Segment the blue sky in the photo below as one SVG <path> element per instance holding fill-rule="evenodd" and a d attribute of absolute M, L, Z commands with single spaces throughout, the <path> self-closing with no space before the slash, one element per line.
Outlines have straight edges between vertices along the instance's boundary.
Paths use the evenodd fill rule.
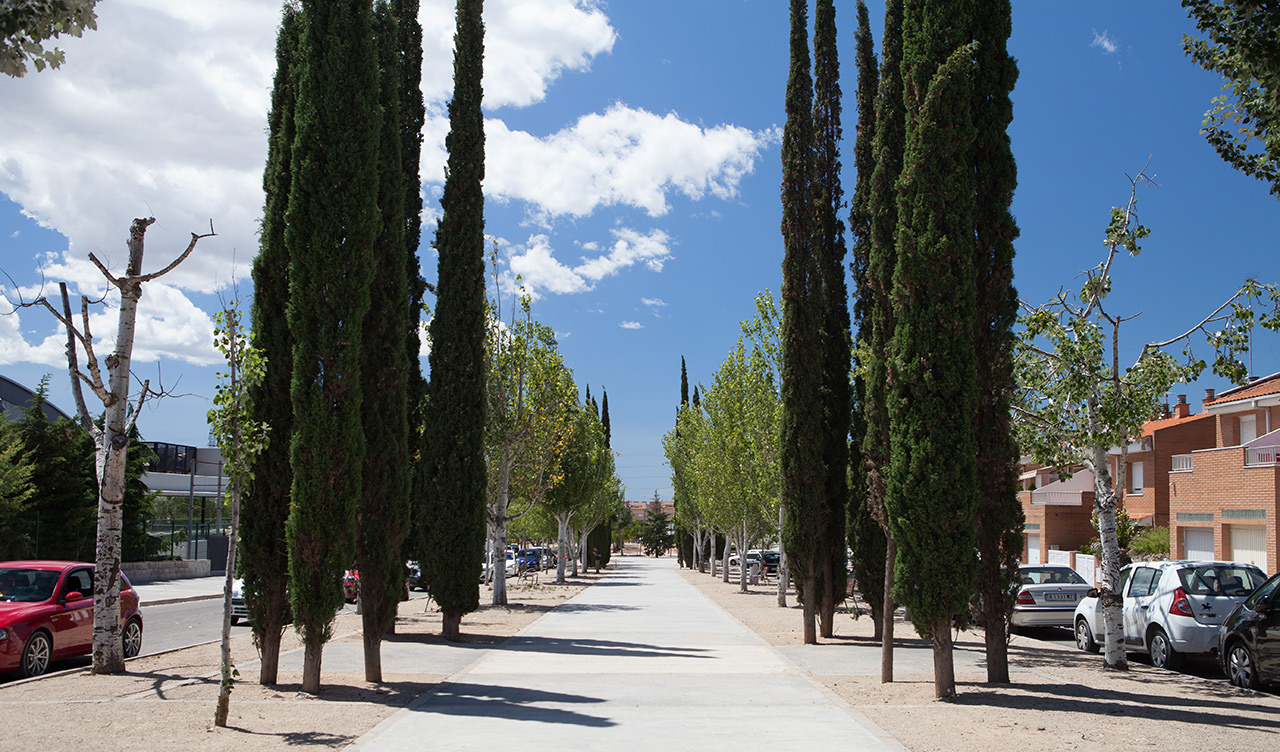
<path fill-rule="evenodd" d="M 707 382 L 736 340 L 757 292 L 780 286 L 779 138 L 787 64 L 788 9 L 781 0 L 487 0 L 487 231 L 499 245 L 503 277 L 519 272 L 535 293 L 534 315 L 554 328 L 579 387 L 608 391 L 618 468 L 631 500 L 671 496 L 660 437 L 673 423 L 682 355 L 692 382 Z M 147 269 L 157 269 L 213 221 L 216 231 L 177 272 L 145 289 L 134 372 L 181 395 L 147 406 L 139 422 L 146 439 L 204 445 L 216 363 L 209 314 L 235 293 L 247 301 L 262 195 L 260 186 L 279 3 L 272 1 L 115 0 L 99 5 L 99 30 L 61 43 L 68 60 L 61 69 L 0 81 L 0 264 L 10 298 L 65 280 L 89 296 L 102 293 L 101 278 L 86 260 L 91 250 L 118 270 L 130 219 L 154 214 L 159 222 L 148 232 Z M 1140 192 L 1139 217 L 1152 231 L 1141 256 L 1117 265 L 1114 310 L 1141 315 L 1124 332 L 1127 351 L 1190 328 L 1248 277 L 1276 281 L 1280 206 L 1262 184 L 1227 168 L 1197 133 L 1220 79 L 1195 67 L 1181 52 L 1181 34 L 1195 30 L 1176 2 L 1023 1 L 1015 3 L 1011 50 L 1021 70 L 1010 134 L 1018 163 L 1016 284 L 1023 299 L 1040 303 L 1101 259 L 1109 209 L 1128 198 L 1128 179 L 1146 164 L 1161 187 Z M 451 64 L 452 2 L 423 0 L 424 82 L 429 114 L 423 161 L 426 219 L 438 218 Z M 60 340 L 47 312 L 27 310 L 0 318 L 0 372 L 30 387 L 49 372 L 54 403 L 72 410 Z M 845 98 L 845 162 L 851 163 L 854 112 L 853 3 L 837 4 Z M 1255 342 L 1254 374 L 1280 372 L 1276 336 Z M 1180 388 L 1198 412 L 1202 388 L 1227 386 L 1211 378 Z M 424 275 L 434 279 L 436 258 L 428 245 L 420 252 Z M 93 326 L 99 337 L 114 331 L 114 310 Z M 874 1 L 869 8 L 878 40 L 884 5 Z M 850 167 L 843 178 L 850 194 L 856 177 Z"/>

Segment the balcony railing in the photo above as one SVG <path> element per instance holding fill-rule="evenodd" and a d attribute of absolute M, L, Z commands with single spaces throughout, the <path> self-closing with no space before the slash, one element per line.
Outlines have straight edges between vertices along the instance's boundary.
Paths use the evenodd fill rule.
<path fill-rule="evenodd" d="M 1280 446 L 1262 446 L 1258 447 L 1246 447 L 1245 466 L 1269 465 L 1273 465 L 1277 464 L 1277 454 L 1280 453 Z"/>
<path fill-rule="evenodd" d="M 1193 454 L 1177 454 L 1172 456 L 1172 465 L 1171 472 L 1191 472 L 1193 469 Z"/>
<path fill-rule="evenodd" d="M 1066 491 L 1050 492 L 1037 491 L 1032 494 L 1032 505 L 1077 506 L 1083 505 L 1084 494 L 1078 491 L 1064 492 Z"/>

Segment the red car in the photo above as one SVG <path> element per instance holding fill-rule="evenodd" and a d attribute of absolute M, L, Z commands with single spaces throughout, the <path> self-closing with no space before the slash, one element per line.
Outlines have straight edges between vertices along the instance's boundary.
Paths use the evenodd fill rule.
<path fill-rule="evenodd" d="M 38 676 L 46 672 L 51 661 L 90 653 L 92 649 L 93 625 L 93 583 L 94 565 L 90 563 L 57 561 L 0 561 L 0 673 L 17 672 L 24 677 Z M 121 590 L 121 608 L 123 649 L 126 659 L 139 655 L 142 639 L 142 620 L 139 608 L 139 596 L 122 573 Z"/>

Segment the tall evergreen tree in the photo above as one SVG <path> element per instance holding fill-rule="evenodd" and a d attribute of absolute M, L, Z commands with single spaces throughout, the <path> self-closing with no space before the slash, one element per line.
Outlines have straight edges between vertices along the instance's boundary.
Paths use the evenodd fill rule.
<path fill-rule="evenodd" d="M 430 356 L 429 424 L 432 437 L 429 459 L 429 515 L 422 561 L 431 593 L 443 611 L 443 634 L 446 640 L 459 641 L 461 617 L 479 607 L 475 571 L 482 560 L 485 533 L 486 477 L 484 432 L 486 407 L 484 233 L 482 181 L 484 176 L 484 135 L 481 109 L 483 54 L 482 0 L 457 0 L 454 69 L 454 95 L 449 105 L 450 131 L 446 139 L 448 165 L 436 242 L 439 259 L 436 312 L 432 322 L 432 348 Z"/>
<path fill-rule="evenodd" d="M 969 27 L 962 8 L 924 0 L 909 0 L 904 11 L 902 76 L 907 115 L 907 139 L 899 191 L 898 256 L 893 278 L 893 297 L 897 318 L 890 350 L 893 378 L 888 400 L 891 456 L 885 501 L 897 550 L 894 593 L 911 610 L 913 626 L 934 645 L 935 696 L 947 699 L 955 694 L 951 631 L 955 615 L 967 616 L 976 564 L 975 516 L 978 496 L 974 430 L 978 386 L 973 337 L 976 315 L 973 248 L 974 198 L 971 170 L 974 132 L 970 107 L 975 73 L 973 46 L 956 47 L 956 41 L 967 37 Z"/>
<path fill-rule="evenodd" d="M 44 559 L 63 559 L 80 561 L 93 558 L 97 514 L 96 483 L 93 440 L 78 425 L 66 420 L 50 421 L 43 410 L 47 400 L 47 376 L 41 381 L 15 428 L 22 447 L 21 461 L 32 469 L 30 478 L 34 491 L 15 523 L 27 544 L 20 556 Z"/>
<path fill-rule="evenodd" d="M 681 390 L 680 405 L 683 406 L 688 404 L 689 400 L 689 386 L 685 361 L 683 355 L 681 358 Z"/>
<path fill-rule="evenodd" d="M 600 420 L 604 436 L 605 448 L 611 448 L 611 426 L 608 405 L 607 390 L 602 389 Z"/>
<path fill-rule="evenodd" d="M 1018 450 L 1011 431 L 1011 395 L 1013 388 L 1014 325 L 1018 304 L 1013 282 L 1014 242 L 1020 231 L 1009 209 L 1016 184 L 1016 166 L 1006 129 L 1013 118 L 1010 95 L 1019 73 L 1006 48 L 1011 29 L 1011 4 L 1006 0 L 988 3 L 973 18 L 973 39 L 978 43 L 976 85 L 973 92 L 973 119 L 977 130 L 974 148 L 976 301 L 977 309 L 974 338 L 979 381 L 976 432 L 979 503 L 977 518 L 978 570 L 975 590 L 980 594 L 986 644 L 987 681 L 1008 683 L 1007 627 L 1012 608 L 1013 585 L 1021 555 L 1024 514 L 1016 493 Z"/>
<path fill-rule="evenodd" d="M 289 515 L 292 481 L 291 444 L 293 413 L 289 395 L 293 371 L 293 345 L 287 314 L 289 295 L 289 250 L 285 242 L 286 214 L 292 182 L 292 154 L 295 137 L 294 114 L 301 20 L 299 7 L 285 3 L 277 43 L 277 67 L 268 122 L 268 155 L 262 183 L 266 194 L 260 238 L 260 251 L 253 264 L 252 344 L 265 356 L 264 377 L 249 391 L 249 418 L 271 426 L 266 446 L 255 458 L 251 482 L 246 487 L 242 506 L 238 560 L 251 627 L 261 655 L 259 682 L 271 686 L 277 682 L 280 641 L 292 614 L 289 599 L 289 551 L 284 530 Z"/>
<path fill-rule="evenodd" d="M 821 371 L 812 365 L 821 360 L 821 277 L 814 245 L 814 226 L 811 198 L 813 175 L 812 93 L 806 0 L 790 1 L 790 71 L 786 91 L 785 110 L 787 118 L 783 133 L 782 226 L 785 250 L 783 265 L 782 388 L 781 497 L 786 509 L 783 542 L 803 606 L 804 643 L 815 644 L 819 577 L 825 557 L 823 503 L 826 482 L 824 424 Z"/>
<path fill-rule="evenodd" d="M 823 537 L 818 609 L 821 636 L 832 637 L 835 606 L 846 597 L 845 541 L 846 511 L 849 491 L 847 474 L 850 403 L 850 323 L 845 275 L 845 226 L 840 214 L 844 201 L 840 178 L 841 100 L 834 0 L 818 0 L 815 11 L 814 34 L 814 170 L 811 184 L 814 215 L 814 253 L 817 262 L 818 286 L 811 291 L 821 326 L 820 363 L 824 479 L 818 533 Z"/>
<path fill-rule="evenodd" d="M 882 613 L 882 682 L 893 682 L 893 642 L 895 605 L 892 594 L 896 547 L 889 524 L 885 501 L 890 452 L 889 420 L 887 398 L 890 387 L 889 344 L 894 332 L 895 316 L 891 299 L 892 279 L 897 257 L 896 238 L 898 224 L 897 183 L 902 167 L 905 132 L 905 115 L 901 79 L 903 0 L 888 0 L 886 5 L 879 85 L 875 108 L 875 129 L 872 148 L 875 162 L 866 209 L 870 217 L 870 239 L 864 288 L 858 291 L 865 311 L 861 327 L 866 329 L 862 367 L 865 377 L 863 412 L 865 423 L 862 448 L 867 474 L 867 507 L 886 532 L 885 588 Z"/>
<path fill-rule="evenodd" d="M 370 307 L 378 313 L 367 318 L 362 339 L 363 428 L 366 445 L 363 472 L 363 491 L 357 515 L 356 563 L 359 571 L 366 682 L 382 681 L 380 646 L 383 634 L 394 630 L 397 607 L 404 593 L 405 568 L 402 547 L 409 525 L 410 466 L 408 397 L 409 385 L 419 377 L 416 359 L 409 360 L 404 333 L 410 326 L 409 285 L 406 264 L 400 106 L 401 62 L 397 19 L 385 0 L 375 4 L 375 35 L 378 47 L 382 124 L 380 136 L 378 201 L 382 226 L 372 250 L 374 272 L 369 291 Z"/>
<path fill-rule="evenodd" d="M 334 615 L 342 603 L 341 576 L 353 562 L 356 505 L 361 495 L 365 440 L 361 426 L 362 394 L 361 382 L 362 334 L 369 303 L 372 249 L 379 232 L 378 158 L 381 123 L 377 60 L 368 0 L 303 0 L 294 117 L 296 132 L 291 160 L 292 179 L 285 232 L 290 261 L 288 319 L 294 344 L 291 394 L 294 411 L 291 451 L 293 482 L 287 532 L 290 556 L 290 592 L 295 620 L 305 645 L 302 691 L 318 692 L 323 645 L 331 636 Z"/>
<path fill-rule="evenodd" d="M 875 105 L 879 79 L 868 12 L 865 3 L 859 0 L 857 7 L 857 30 L 855 38 L 855 62 L 857 70 L 857 127 L 854 145 L 854 160 L 857 178 L 850 214 L 850 228 L 853 239 L 853 260 L 851 264 L 854 284 L 853 324 L 857 332 L 856 350 L 862 362 L 870 347 L 871 322 L 868 318 L 868 271 L 871 248 L 871 187 L 875 161 L 873 147 L 875 128 Z M 870 606 L 875 638 L 881 638 L 883 625 L 886 542 L 885 531 L 869 507 L 868 470 L 863 449 L 867 428 L 866 403 L 866 380 L 863 367 L 858 367 L 853 380 L 850 409 L 848 544 L 852 553 L 851 564 L 859 591 Z"/>

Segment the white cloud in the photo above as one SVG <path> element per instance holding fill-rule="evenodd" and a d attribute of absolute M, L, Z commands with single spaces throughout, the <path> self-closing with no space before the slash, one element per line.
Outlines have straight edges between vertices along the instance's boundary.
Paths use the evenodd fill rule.
<path fill-rule="evenodd" d="M 643 304 L 652 308 L 660 307 L 664 307 L 668 304 L 660 299 L 643 298 L 642 296 L 641 300 Z"/>
<path fill-rule="evenodd" d="M 1118 44 L 1116 40 L 1110 36 L 1108 31 L 1104 30 L 1100 34 L 1097 30 L 1093 30 L 1093 39 L 1089 46 L 1101 48 L 1106 54 L 1115 54 L 1118 50 Z"/>
<path fill-rule="evenodd" d="M 20 234 L 20 230 L 16 230 L 11 233 L 10 238 L 14 239 L 18 238 Z"/>
<path fill-rule="evenodd" d="M 531 236 L 523 248 L 513 249 L 508 258 L 508 276 L 504 283 L 510 285 L 514 283 L 514 276 L 519 274 L 521 284 L 534 298 L 545 292 L 556 294 L 580 293 L 593 289 L 599 281 L 640 263 L 651 271 L 660 272 L 666 260 L 670 258 L 670 237 L 662 230 L 653 230 L 646 234 L 629 228 L 618 228 L 611 231 L 615 241 L 602 253 L 593 257 L 583 256 L 577 265 L 571 266 L 556 258 L 549 237 L 542 234 Z M 585 243 L 581 248 L 598 252 L 598 243 Z"/>
<path fill-rule="evenodd" d="M 677 191 L 696 201 L 708 193 L 723 200 L 735 196 L 741 179 L 753 170 L 758 153 L 778 135 L 772 130 L 759 133 L 729 124 L 706 129 L 680 119 L 672 113 L 662 116 L 616 103 L 604 113 L 584 115 L 572 126 L 544 138 L 508 129 L 503 121 L 486 121 L 486 192 L 494 197 L 527 201 L 546 217 L 588 215 L 603 206 L 623 205 L 639 208 L 656 217 L 669 212 L 668 191 Z"/>
<path fill-rule="evenodd" d="M 624 321 L 619 324 L 620 328 L 635 330 L 644 328 L 643 325 L 638 322 L 634 321 Z"/>

